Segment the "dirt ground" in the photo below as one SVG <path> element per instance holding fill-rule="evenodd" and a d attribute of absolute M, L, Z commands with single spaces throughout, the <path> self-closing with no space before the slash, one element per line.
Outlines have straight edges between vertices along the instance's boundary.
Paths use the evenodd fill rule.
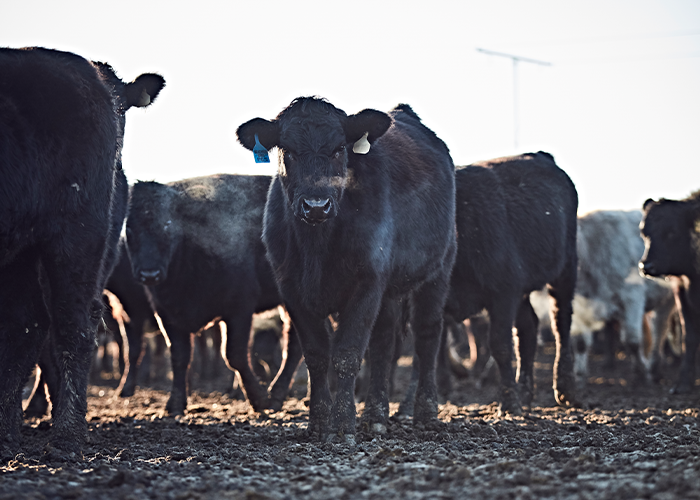
<path fill-rule="evenodd" d="M 255 415 L 247 404 L 223 394 L 231 375 L 220 376 L 218 391 L 209 392 L 211 384 L 192 393 L 186 417 L 164 417 L 168 386 L 137 390 L 136 396 L 124 400 L 115 396 L 116 381 L 106 380 L 90 387 L 88 402 L 89 443 L 84 447 L 84 459 L 76 464 L 51 461 L 43 456 L 50 429 L 49 418 L 26 420 L 23 430 L 23 453 L 7 464 L 0 464 L 0 498 L 61 499 L 188 499 L 379 498 L 383 499 L 444 498 L 503 499 L 507 498 L 674 499 L 700 498 L 700 439 L 698 394 L 671 396 L 668 392 L 677 369 L 669 367 L 660 385 L 636 385 L 626 381 L 631 372 L 625 360 L 618 361 L 616 372 L 602 370 L 600 359 L 594 357 L 587 387 L 581 393 L 586 408 L 566 409 L 555 406 L 551 388 L 552 344 L 541 346 L 537 362 L 537 389 L 533 410 L 521 417 L 498 418 L 495 383 L 487 383 L 478 389 L 472 380 L 457 380 L 449 402 L 439 407 L 440 429 L 415 429 L 410 421 L 392 419 L 386 436 L 358 433 L 356 446 L 310 442 L 307 436 L 308 410 L 305 399 L 291 398 L 280 413 Z M 396 410 L 411 369 L 402 357 L 392 411 Z M 294 393 L 304 396 L 303 375 Z"/>

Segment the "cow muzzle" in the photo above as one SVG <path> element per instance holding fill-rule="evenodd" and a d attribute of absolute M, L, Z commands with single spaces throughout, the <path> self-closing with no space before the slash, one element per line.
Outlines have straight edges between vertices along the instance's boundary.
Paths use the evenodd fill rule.
<path fill-rule="evenodd" d="M 138 277 L 140 282 L 144 285 L 148 286 L 152 286 L 157 284 L 161 282 L 162 278 L 162 274 L 160 270 L 141 270 Z"/>
<path fill-rule="evenodd" d="M 331 198 L 303 198 L 301 201 L 301 214 L 304 221 L 311 224 L 316 224 L 324 222 L 333 216 L 333 204 Z"/>

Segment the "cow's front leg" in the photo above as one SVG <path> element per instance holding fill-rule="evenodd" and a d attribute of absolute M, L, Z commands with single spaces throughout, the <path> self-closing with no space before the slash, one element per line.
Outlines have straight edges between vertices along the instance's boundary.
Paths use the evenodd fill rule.
<path fill-rule="evenodd" d="M 189 389 L 188 384 L 188 373 L 192 360 L 194 338 L 193 334 L 177 327 L 177 322 L 161 317 L 163 326 L 169 337 L 171 342 L 171 361 L 173 376 L 173 380 L 171 392 L 169 399 L 166 405 L 166 412 L 171 415 L 180 415 L 185 413 Z"/>
<path fill-rule="evenodd" d="M 292 325 L 296 330 L 306 363 L 309 374 L 310 388 L 309 415 L 309 434 L 324 442 L 328 435 L 328 427 L 332 404 L 333 404 L 328 382 L 328 372 L 330 361 L 330 345 L 329 332 L 326 328 L 326 318 L 315 317 L 305 308 L 288 304 L 287 309 L 291 319 Z"/>
<path fill-rule="evenodd" d="M 380 309 L 382 291 L 375 286 L 362 285 L 357 287 L 356 292 L 348 304 L 339 314 L 339 321 L 338 328 L 335 333 L 332 359 L 333 367 L 336 373 L 338 382 L 336 396 L 331 413 L 330 426 L 330 433 L 343 438 L 348 442 L 353 442 L 356 429 L 356 411 L 354 397 L 355 379 L 360 369 L 361 363 L 369 342 L 370 336 Z M 393 350 L 383 355 L 391 357 Z"/>
<path fill-rule="evenodd" d="M 368 359 L 370 371 L 370 384 L 361 421 L 362 427 L 377 433 L 384 434 L 387 430 L 386 424 L 389 416 L 389 390 L 392 367 L 397 336 L 403 331 L 402 312 L 401 308 L 408 303 L 395 300 L 388 300 L 386 296 L 374 326 L 370 340 Z"/>

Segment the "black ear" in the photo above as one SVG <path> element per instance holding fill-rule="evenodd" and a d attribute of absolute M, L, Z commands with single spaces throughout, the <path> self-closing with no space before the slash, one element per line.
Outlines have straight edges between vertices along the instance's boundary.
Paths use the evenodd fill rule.
<path fill-rule="evenodd" d="M 654 203 L 655 203 L 653 199 L 650 198 L 646 200 L 643 205 L 643 210 L 647 210 L 648 206 L 649 206 Z"/>
<path fill-rule="evenodd" d="M 348 142 L 353 143 L 362 138 L 365 133 L 369 133 L 367 139 L 371 144 L 384 134 L 392 124 L 392 120 L 390 116 L 385 113 L 371 109 L 365 109 L 358 113 L 347 117 L 344 127 L 345 134 Z"/>
<path fill-rule="evenodd" d="M 252 151 L 255 145 L 255 136 L 257 135 L 259 141 L 265 149 L 269 150 L 279 145 L 279 129 L 276 121 L 270 121 L 260 118 L 255 118 L 239 126 L 236 133 L 239 141 L 244 147 Z"/>
<path fill-rule="evenodd" d="M 126 84 L 126 104 L 125 111 L 132 107 L 145 107 L 151 104 L 156 98 L 165 85 L 165 81 L 163 77 L 157 74 L 147 73 L 139 76 L 133 82 Z"/>

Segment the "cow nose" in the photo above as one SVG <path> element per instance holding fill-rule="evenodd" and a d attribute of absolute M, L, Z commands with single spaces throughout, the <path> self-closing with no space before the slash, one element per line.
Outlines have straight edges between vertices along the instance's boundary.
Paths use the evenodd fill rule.
<path fill-rule="evenodd" d="M 312 222 L 322 222 L 329 218 L 329 215 L 331 211 L 332 204 L 330 198 L 318 199 L 320 198 L 304 198 L 302 201 L 302 210 L 304 218 Z"/>
<path fill-rule="evenodd" d="M 156 284 L 160 281 L 161 277 L 161 272 L 158 270 L 141 270 L 139 274 L 139 278 L 141 282 L 145 285 L 152 285 Z"/>

